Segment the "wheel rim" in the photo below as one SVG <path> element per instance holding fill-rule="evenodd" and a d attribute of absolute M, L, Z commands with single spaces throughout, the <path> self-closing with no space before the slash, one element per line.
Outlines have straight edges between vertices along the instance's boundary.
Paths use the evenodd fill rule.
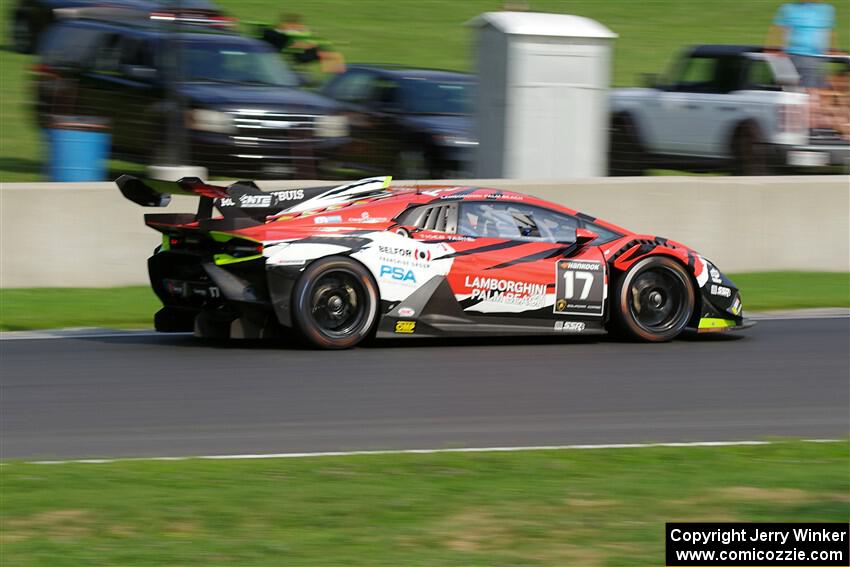
<path fill-rule="evenodd" d="M 681 324 L 684 310 L 687 304 L 685 289 L 688 284 L 678 272 L 665 267 L 649 268 L 637 275 L 629 286 L 629 307 L 633 320 L 644 330 L 654 333 L 663 333 L 675 328 Z"/>
<path fill-rule="evenodd" d="M 334 270 L 321 275 L 315 282 L 312 288 L 310 296 L 310 313 L 313 320 L 321 332 L 331 338 L 344 338 L 350 336 L 360 328 L 367 314 L 367 292 L 365 286 L 357 275 L 347 270 Z"/>

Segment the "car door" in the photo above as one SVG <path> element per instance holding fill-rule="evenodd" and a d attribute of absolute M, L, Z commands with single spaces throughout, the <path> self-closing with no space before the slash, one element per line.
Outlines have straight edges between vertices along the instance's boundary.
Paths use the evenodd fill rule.
<path fill-rule="evenodd" d="M 114 77 L 116 97 L 114 103 L 123 131 L 118 134 L 121 146 L 128 152 L 137 156 L 147 156 L 153 151 L 152 145 L 161 143 L 165 124 L 165 117 L 163 113 L 163 103 L 165 95 L 161 76 L 156 63 L 156 45 L 153 39 L 129 36 L 122 39 L 117 72 Z"/>
<path fill-rule="evenodd" d="M 465 313 L 506 324 L 528 325 L 537 329 L 564 330 L 564 321 L 582 320 L 602 321 L 606 294 L 606 269 L 604 260 L 597 248 L 589 246 L 576 251 L 576 230 L 580 225 L 579 218 L 543 207 L 504 200 L 458 202 L 457 233 L 470 241 L 451 245 L 458 249 L 449 279 L 453 292 Z M 567 325 L 568 330 L 580 327 Z"/>
<path fill-rule="evenodd" d="M 349 141 L 337 150 L 333 158 L 344 168 L 356 170 L 360 172 L 371 173 L 375 171 L 370 165 L 371 155 L 374 150 L 371 133 L 374 128 L 374 117 L 368 106 L 376 80 L 376 74 L 370 70 L 354 68 L 336 77 L 321 92 L 340 103 L 342 112 L 346 116 L 349 126 Z"/>
<path fill-rule="evenodd" d="M 660 92 L 656 100 L 649 103 L 651 118 L 656 134 L 653 138 L 654 144 L 651 150 L 659 153 L 673 155 L 699 155 L 704 153 L 707 145 L 705 128 L 709 127 L 710 117 L 708 104 L 716 94 L 717 89 L 716 80 L 720 59 L 716 57 L 697 56 L 685 58 L 674 72 L 671 83 Z"/>

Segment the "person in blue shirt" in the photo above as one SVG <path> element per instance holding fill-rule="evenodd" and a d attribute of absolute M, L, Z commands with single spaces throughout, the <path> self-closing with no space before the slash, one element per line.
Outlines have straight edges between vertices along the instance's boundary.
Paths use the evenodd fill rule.
<path fill-rule="evenodd" d="M 834 45 L 835 38 L 833 30 L 835 22 L 835 9 L 831 4 L 815 0 L 802 0 L 782 5 L 777 12 L 769 32 L 767 42 L 768 50 L 780 44 L 784 46 L 784 52 L 790 56 L 800 76 L 800 84 L 805 87 L 821 87 L 824 81 L 821 62 L 818 57 L 826 54 Z"/>

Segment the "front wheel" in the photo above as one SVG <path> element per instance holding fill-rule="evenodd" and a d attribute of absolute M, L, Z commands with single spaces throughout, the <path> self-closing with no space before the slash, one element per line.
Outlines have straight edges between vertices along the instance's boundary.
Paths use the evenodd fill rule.
<path fill-rule="evenodd" d="M 669 258 L 658 256 L 653 256 L 640 261 L 625 273 L 618 282 L 613 300 L 612 321 L 612 330 L 627 337 L 648 342 L 662 342 L 672 340 L 684 330 L 693 313 L 695 302 L 695 291 L 689 275 L 680 264 Z"/>
<path fill-rule="evenodd" d="M 292 299 L 294 320 L 296 327 L 307 341 L 315 346 L 328 349 L 341 349 L 353 347 L 369 336 L 377 317 L 379 298 L 377 286 L 368 270 L 361 264 L 349 258 L 334 256 L 315 261 L 306 268 L 296 283 Z"/>

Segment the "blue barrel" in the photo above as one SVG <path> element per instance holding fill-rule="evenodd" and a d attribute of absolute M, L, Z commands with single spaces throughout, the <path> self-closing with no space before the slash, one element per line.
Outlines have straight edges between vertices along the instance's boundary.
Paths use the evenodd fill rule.
<path fill-rule="evenodd" d="M 47 172 L 50 180 L 60 182 L 89 181 L 98 181 L 105 180 L 107 175 L 107 163 L 111 147 L 111 136 L 105 119 L 94 117 L 54 117 L 46 131 L 48 154 Z"/>

